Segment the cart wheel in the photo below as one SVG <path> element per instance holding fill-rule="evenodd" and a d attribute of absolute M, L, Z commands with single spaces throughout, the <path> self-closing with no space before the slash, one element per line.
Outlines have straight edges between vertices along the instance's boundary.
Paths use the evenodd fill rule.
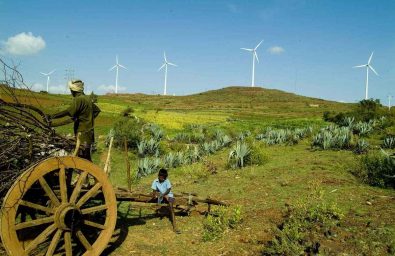
<path fill-rule="evenodd" d="M 50 158 L 31 167 L 16 180 L 4 198 L 1 213 L 1 238 L 8 254 L 12 256 L 33 255 L 64 255 L 68 256 L 75 255 L 95 256 L 101 254 L 110 240 L 115 227 L 117 215 L 117 207 L 115 193 L 105 173 L 97 166 L 91 162 L 77 157 L 68 156 Z"/>

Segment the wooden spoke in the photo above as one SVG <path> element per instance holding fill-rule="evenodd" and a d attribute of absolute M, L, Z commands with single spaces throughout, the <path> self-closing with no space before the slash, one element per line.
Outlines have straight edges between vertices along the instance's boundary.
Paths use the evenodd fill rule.
<path fill-rule="evenodd" d="M 90 249 L 91 251 L 92 247 L 91 245 L 84 235 L 81 230 L 78 230 L 76 233 L 77 238 L 78 238 L 81 243 L 85 248 L 85 249 L 89 251 Z"/>
<path fill-rule="evenodd" d="M 45 177 L 41 177 L 40 176 L 39 181 L 42 187 L 46 193 L 47 195 L 55 206 L 59 206 L 60 204 L 59 200 L 58 199 L 51 188 L 50 188 L 48 184 L 44 178 Z"/>
<path fill-rule="evenodd" d="M 20 201 L 20 205 L 21 205 L 38 210 L 51 214 L 53 213 L 53 209 L 37 204 L 27 201 L 23 200 L 22 200 Z"/>
<path fill-rule="evenodd" d="M 66 181 L 65 168 L 63 165 L 60 169 L 59 174 L 59 182 L 61 198 L 62 203 L 66 203 L 67 201 L 67 186 Z"/>
<path fill-rule="evenodd" d="M 76 184 L 72 194 L 70 198 L 70 203 L 74 204 L 76 200 L 80 193 L 82 186 L 82 184 L 86 178 L 88 174 L 88 172 L 83 172 L 79 177 L 79 178 Z"/>
<path fill-rule="evenodd" d="M 46 253 L 46 256 L 53 256 L 54 253 L 58 244 L 62 234 L 62 230 L 58 229 L 55 234 L 50 244 Z"/>
<path fill-rule="evenodd" d="M 49 256 L 60 255 L 73 256 L 77 250 L 82 250 L 84 255 L 96 256 L 102 254 L 112 237 L 117 218 L 117 204 L 115 194 L 107 175 L 98 166 L 87 160 L 75 156 L 51 157 L 28 168 L 16 179 L 3 199 L 3 205 L 0 211 L 0 231 L 1 239 L 7 255 L 12 256 L 45 255 Z M 90 231 L 75 229 L 69 231 L 68 227 L 75 217 L 79 217 L 79 225 Z M 86 190 L 84 184 L 88 178 L 95 181 Z M 90 219 L 91 215 L 98 214 L 102 215 L 104 219 Z M 74 181 L 70 183 L 74 177 Z"/>
<path fill-rule="evenodd" d="M 105 225 L 104 225 L 94 222 L 86 220 L 85 219 L 83 223 L 86 225 L 99 229 L 103 230 L 106 229 Z"/>
<path fill-rule="evenodd" d="M 29 228 L 37 226 L 54 222 L 54 217 L 52 216 L 48 217 L 46 217 L 38 219 L 25 222 L 20 223 L 15 225 L 15 230 L 19 230 L 27 228 Z"/>
<path fill-rule="evenodd" d="M 64 243 L 66 244 L 64 244 L 66 256 L 72 256 L 72 248 L 71 237 L 71 233 L 69 232 L 65 232 L 64 235 Z"/>
<path fill-rule="evenodd" d="M 26 254 L 28 254 L 40 244 L 47 240 L 50 235 L 56 230 L 56 228 L 55 224 L 51 224 L 53 225 L 48 226 L 42 233 L 31 242 L 28 245 L 25 249 Z"/>
<path fill-rule="evenodd" d="M 77 203 L 76 206 L 79 208 L 87 201 L 100 189 L 102 185 L 100 183 L 96 183 L 94 187 L 93 187 L 87 192 L 83 195 Z"/>
<path fill-rule="evenodd" d="M 98 205 L 100 206 L 89 207 L 91 208 L 86 208 L 81 210 L 81 213 L 84 215 L 95 212 L 105 210 L 107 209 L 107 205 Z"/>

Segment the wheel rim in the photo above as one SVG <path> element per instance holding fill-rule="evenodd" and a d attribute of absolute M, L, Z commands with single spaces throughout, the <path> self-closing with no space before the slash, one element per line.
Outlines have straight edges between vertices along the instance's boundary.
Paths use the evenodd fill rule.
<path fill-rule="evenodd" d="M 60 254 L 72 255 L 76 254 L 91 255 L 99 255 L 107 246 L 115 227 L 117 211 L 115 193 L 106 175 L 99 167 L 88 161 L 77 157 L 68 156 L 66 157 L 56 157 L 45 160 L 31 167 L 18 178 L 8 192 L 3 201 L 1 216 L 1 237 L 4 245 L 9 255 L 49 255 Z"/>

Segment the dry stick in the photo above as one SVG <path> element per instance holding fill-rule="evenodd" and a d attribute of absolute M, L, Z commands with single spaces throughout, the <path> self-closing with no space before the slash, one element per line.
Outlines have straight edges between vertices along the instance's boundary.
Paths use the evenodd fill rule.
<path fill-rule="evenodd" d="M 109 172 L 109 168 L 110 158 L 112 146 L 114 137 L 112 135 L 110 139 L 110 143 L 109 145 L 107 157 L 104 168 L 104 171 L 108 176 Z"/>
<path fill-rule="evenodd" d="M 130 163 L 128 157 L 128 149 L 127 140 L 125 136 L 124 138 L 125 155 L 126 166 L 127 176 L 128 190 L 130 193 L 131 189 L 131 185 L 130 168 Z"/>

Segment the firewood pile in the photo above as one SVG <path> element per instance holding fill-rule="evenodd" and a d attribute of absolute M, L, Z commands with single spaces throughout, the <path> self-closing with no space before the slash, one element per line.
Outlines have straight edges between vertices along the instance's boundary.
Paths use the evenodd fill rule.
<path fill-rule="evenodd" d="M 72 151 L 74 144 L 72 140 L 63 137 L 55 132 L 48 121 L 37 100 L 34 105 L 20 102 L 19 98 L 23 97 L 29 99 L 32 103 L 34 100 L 34 93 L 24 84 L 22 76 L 18 71 L 16 67 L 12 67 L 0 59 L 0 68 L 3 72 L 0 75 L 0 200 L 2 199 L 15 180 L 27 167 L 61 151 Z"/>

